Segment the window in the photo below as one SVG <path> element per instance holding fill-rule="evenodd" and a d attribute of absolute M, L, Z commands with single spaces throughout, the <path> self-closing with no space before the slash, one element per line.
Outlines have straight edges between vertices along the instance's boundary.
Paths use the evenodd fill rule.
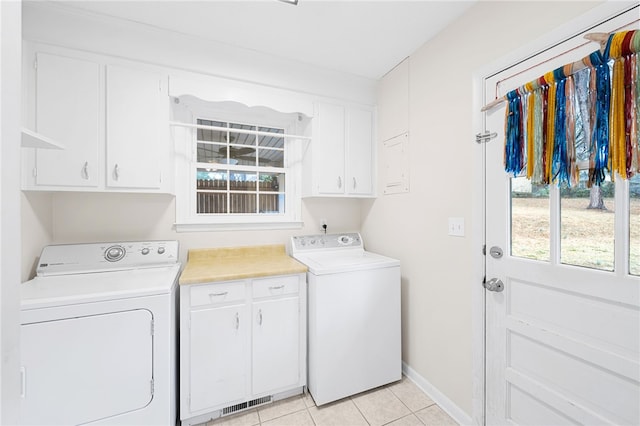
<path fill-rule="evenodd" d="M 285 168 L 284 129 L 265 127 L 235 123 L 198 119 L 197 138 L 196 195 L 196 215 L 213 214 L 282 214 L 286 213 L 285 206 L 287 172 Z"/>
<path fill-rule="evenodd" d="M 300 173 L 299 169 L 301 146 L 308 137 L 296 136 L 296 132 L 305 132 L 308 121 L 298 114 L 283 114 L 264 108 L 255 109 L 228 102 L 213 107 L 208 103 L 189 97 L 181 97 L 174 107 L 174 118 L 179 118 L 180 122 L 173 122 L 178 162 L 177 167 L 176 198 L 177 230 L 292 228 L 300 226 Z"/>

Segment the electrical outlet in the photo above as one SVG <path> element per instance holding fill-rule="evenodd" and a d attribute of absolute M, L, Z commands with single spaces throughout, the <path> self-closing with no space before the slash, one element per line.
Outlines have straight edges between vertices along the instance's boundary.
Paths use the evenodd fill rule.
<path fill-rule="evenodd" d="M 451 236 L 460 236 L 460 237 L 464 236 L 464 218 L 458 217 L 450 217 L 448 221 L 449 225 L 448 226 L 448 234 Z"/>

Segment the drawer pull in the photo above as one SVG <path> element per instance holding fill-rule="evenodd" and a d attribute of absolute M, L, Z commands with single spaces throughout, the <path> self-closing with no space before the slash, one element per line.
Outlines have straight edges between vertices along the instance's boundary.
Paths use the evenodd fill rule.
<path fill-rule="evenodd" d="M 263 318 L 262 314 L 262 310 L 260 309 L 258 313 L 258 324 L 261 325 L 262 325 Z"/>
<path fill-rule="evenodd" d="M 239 328 L 239 313 L 236 313 L 235 318 L 235 327 L 237 331 Z"/>
<path fill-rule="evenodd" d="M 280 285 L 278 286 L 271 286 L 270 285 L 269 290 L 279 290 L 284 288 L 284 285 Z"/>
<path fill-rule="evenodd" d="M 209 295 L 211 298 L 216 297 L 226 296 L 228 293 L 228 291 L 224 291 L 226 292 L 214 293 L 210 293 Z"/>

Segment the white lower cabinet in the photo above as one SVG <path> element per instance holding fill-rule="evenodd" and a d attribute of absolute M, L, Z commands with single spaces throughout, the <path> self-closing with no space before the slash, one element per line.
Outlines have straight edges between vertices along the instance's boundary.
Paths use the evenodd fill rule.
<path fill-rule="evenodd" d="M 247 307 L 243 304 L 194 311 L 190 313 L 191 318 L 190 339 L 190 363 L 189 376 L 191 397 L 189 403 L 190 410 L 195 412 L 217 406 L 229 401 L 241 400 L 247 393 L 246 379 L 248 374 L 245 360 L 248 348 L 248 340 Z"/>
<path fill-rule="evenodd" d="M 306 383 L 306 274 L 296 274 L 234 281 L 184 285 L 180 289 L 181 304 L 180 323 L 180 417 L 183 424 L 196 424 L 271 400 L 275 400 L 301 392 Z"/>

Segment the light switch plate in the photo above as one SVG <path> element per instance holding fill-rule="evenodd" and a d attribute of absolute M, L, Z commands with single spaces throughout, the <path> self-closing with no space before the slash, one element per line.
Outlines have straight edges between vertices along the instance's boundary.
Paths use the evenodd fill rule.
<path fill-rule="evenodd" d="M 451 236 L 457 236 L 461 237 L 464 236 L 464 218 L 458 217 L 450 217 L 448 220 L 448 234 Z"/>

